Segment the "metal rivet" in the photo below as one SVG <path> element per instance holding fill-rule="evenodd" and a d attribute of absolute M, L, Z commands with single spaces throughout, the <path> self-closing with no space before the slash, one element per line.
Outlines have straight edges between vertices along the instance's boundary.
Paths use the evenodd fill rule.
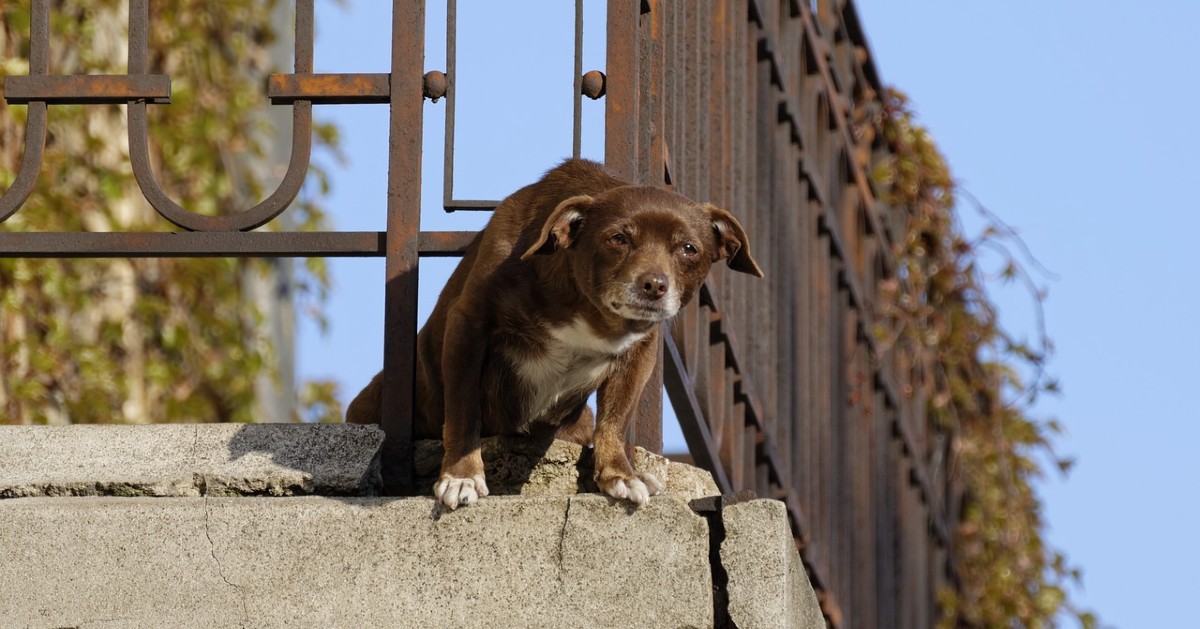
<path fill-rule="evenodd" d="M 593 70 L 583 74 L 581 89 L 582 94 L 593 100 L 595 100 L 605 95 L 606 87 L 606 78 L 603 72 L 597 70 Z"/>
<path fill-rule="evenodd" d="M 447 80 L 445 74 L 440 71 L 433 70 L 426 73 L 423 78 L 423 96 L 430 99 L 435 103 L 445 95 L 447 91 Z"/>

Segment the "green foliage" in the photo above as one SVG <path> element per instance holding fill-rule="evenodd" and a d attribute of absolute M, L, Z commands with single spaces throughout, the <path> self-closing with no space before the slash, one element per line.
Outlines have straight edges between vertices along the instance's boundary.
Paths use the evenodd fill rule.
<path fill-rule="evenodd" d="M 1095 627 L 1096 617 L 1073 606 L 1067 595 L 1067 584 L 1079 580 L 1079 571 L 1069 566 L 1063 554 L 1045 543 L 1041 501 L 1031 484 L 1044 473 L 1040 461 L 1047 460 L 1065 472 L 1071 462 L 1054 455 L 1051 438 L 1060 430 L 1056 422 L 1038 420 L 1030 416 L 1030 405 L 1039 392 L 1056 392 L 1058 385 L 1042 371 L 1051 346 L 1043 331 L 1036 347 L 1013 338 L 999 324 L 995 307 L 988 297 L 982 268 L 984 251 L 999 253 L 1002 263 L 998 277 L 1004 281 L 1019 279 L 1030 287 L 1039 310 L 1046 293 L 1037 289 L 1013 247 L 1028 255 L 1016 234 L 976 203 L 988 220 L 987 228 L 974 240 L 965 239 L 955 221 L 956 197 L 960 195 L 944 159 L 926 130 L 915 123 L 905 96 L 892 90 L 886 99 L 881 129 L 893 155 L 874 172 L 888 203 L 908 209 L 908 230 L 896 250 L 898 277 L 885 283 L 882 301 L 887 322 L 876 331 L 885 341 L 931 354 L 934 370 L 929 412 L 955 435 L 953 443 L 954 480 L 963 491 L 963 504 L 952 556 L 958 587 L 940 591 L 941 627 L 1050 627 L 1065 613 L 1087 627 Z"/>
<path fill-rule="evenodd" d="M 300 392 L 300 403 L 306 414 L 301 418 L 305 421 L 315 423 L 340 423 L 344 422 L 338 384 L 333 381 L 309 381 L 304 384 Z"/>
<path fill-rule="evenodd" d="M 267 269 L 262 261 L 229 259 L 68 260 L 0 259 L 0 418 L 0 422 L 252 421 L 257 378 L 273 365 L 272 349 L 261 331 L 262 317 L 248 294 L 248 280 Z M 281 173 L 259 174 L 272 138 L 263 114 L 269 106 L 263 94 L 264 76 L 273 69 L 268 49 L 276 36 L 270 21 L 276 2 L 211 3 L 200 0 L 164 0 L 151 3 L 150 71 L 172 76 L 172 105 L 150 107 L 151 157 L 163 188 L 186 208 L 209 215 L 240 211 L 261 200 L 275 184 Z M 142 199 L 130 168 L 123 106 L 52 106 L 49 118 L 49 137 L 37 192 L 1 229 L 15 231 L 149 231 L 173 229 Z M 127 17 L 118 0 L 63 0 L 52 4 L 52 74 L 125 73 Z M 14 3 L 0 9 L 0 76 L 28 73 L 29 3 Z M 25 106 L 0 107 L 0 184 L 10 185 L 22 154 Z M 323 173 L 315 169 L 320 188 L 287 213 L 299 229 L 320 229 L 325 219 L 318 201 L 328 187 Z M 317 315 L 329 284 L 322 260 L 312 260 L 301 282 Z M 335 146 L 337 130 L 319 125 L 317 145 Z M 322 404 L 331 404 L 330 386 L 326 386 Z"/>

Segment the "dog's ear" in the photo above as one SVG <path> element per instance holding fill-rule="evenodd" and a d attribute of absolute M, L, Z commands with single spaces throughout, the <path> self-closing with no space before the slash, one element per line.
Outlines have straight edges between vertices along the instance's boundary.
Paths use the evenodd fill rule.
<path fill-rule="evenodd" d="M 594 201 L 593 197 L 585 195 L 579 195 L 564 200 L 553 210 L 542 227 L 539 237 L 522 255 L 520 259 L 525 260 L 535 255 L 552 253 L 557 250 L 570 247 L 577 235 L 585 217 L 585 213 Z"/>
<path fill-rule="evenodd" d="M 709 205 L 706 206 L 710 213 L 717 250 L 714 260 L 724 258 L 731 269 L 763 278 L 764 274 L 749 252 L 748 238 L 739 222 L 728 211 Z"/>

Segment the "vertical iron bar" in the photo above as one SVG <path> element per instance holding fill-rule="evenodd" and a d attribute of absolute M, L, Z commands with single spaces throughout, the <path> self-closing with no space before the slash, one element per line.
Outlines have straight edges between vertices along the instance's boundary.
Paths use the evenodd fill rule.
<path fill-rule="evenodd" d="M 676 49 L 676 73 L 680 75 L 679 83 L 684 95 L 669 106 L 676 121 L 678 143 L 670 146 L 672 160 L 681 174 L 678 179 L 683 185 L 680 191 L 690 197 L 702 199 L 701 174 L 696 162 L 700 119 L 698 112 L 700 108 L 699 69 L 696 59 L 701 42 L 697 15 L 699 4 L 694 2 L 677 4 L 678 10 L 674 17 L 678 24 L 678 30 L 682 35 Z"/>
<path fill-rule="evenodd" d="M 382 427 L 386 435 L 382 453 L 384 486 L 390 492 L 409 488 L 412 481 L 412 430 L 415 379 L 414 375 L 417 323 L 418 251 L 420 212 L 425 4 L 425 0 L 394 0 L 392 20 L 392 56 L 391 61 L 386 265 L 383 395 Z"/>
<path fill-rule="evenodd" d="M 665 112 L 663 95 L 664 59 L 663 32 L 666 11 L 662 0 L 650 0 L 648 14 L 644 12 L 639 21 L 638 49 L 643 61 L 639 68 L 642 83 L 641 98 L 638 109 L 639 127 L 639 159 L 646 160 L 639 163 L 640 182 L 660 187 L 665 185 L 665 139 L 663 135 Z M 663 342 L 658 345 L 654 368 L 638 403 L 636 414 L 632 423 L 632 443 L 656 453 L 662 452 L 662 439 L 664 344 L 671 341 L 669 335 L 663 334 Z"/>
<path fill-rule="evenodd" d="M 681 130 L 686 123 L 679 114 L 683 109 L 680 104 L 691 98 L 683 92 L 683 83 L 681 58 L 679 51 L 682 47 L 680 41 L 687 35 L 682 33 L 679 19 L 682 3 L 669 3 L 663 7 L 663 18 L 665 22 L 660 40 L 662 48 L 662 63 L 664 68 L 673 68 L 670 72 L 663 72 L 660 102 L 664 101 L 671 104 L 669 111 L 664 111 L 662 128 L 658 134 L 662 139 L 671 170 L 671 183 L 674 190 L 686 195 L 694 195 L 694 190 L 690 190 L 688 184 L 691 174 L 681 160 Z"/>
<path fill-rule="evenodd" d="M 454 144 L 456 92 L 457 73 L 456 66 L 457 0 L 447 0 L 446 63 L 445 74 L 446 78 L 445 109 L 444 153 L 443 172 L 443 208 L 451 207 L 453 198 Z"/>
<path fill-rule="evenodd" d="M 663 103 L 664 67 L 663 24 L 668 18 L 666 4 L 661 0 L 649 0 L 642 3 L 642 11 L 637 24 L 638 33 L 636 49 L 639 56 L 638 77 L 639 85 L 638 90 L 639 98 L 637 111 L 638 127 L 638 166 L 636 183 L 661 187 L 664 183 L 663 172 L 665 110 Z"/>
<path fill-rule="evenodd" d="M 641 108 L 641 90 L 642 70 L 639 58 L 643 47 L 641 40 L 641 0 L 608 0 L 607 26 L 605 163 L 608 169 L 620 178 L 630 182 L 648 183 L 643 174 L 656 166 L 652 164 L 640 164 L 642 115 Z M 661 428 L 662 348 L 660 347 L 656 373 L 647 385 L 630 425 L 631 437 L 630 444 L 640 445 L 654 451 L 661 451 Z"/>
<path fill-rule="evenodd" d="M 578 159 L 581 155 L 582 109 L 582 85 L 583 63 L 583 0 L 575 0 L 574 58 L 573 103 L 573 141 L 572 156 Z"/>
<path fill-rule="evenodd" d="M 713 26 L 710 17 L 711 8 L 705 5 L 711 3 L 701 3 L 693 7 L 695 23 L 698 27 L 696 53 L 691 62 L 697 66 L 697 76 L 699 83 L 696 94 L 704 95 L 703 98 L 696 98 L 693 110 L 695 117 L 693 125 L 697 130 L 698 142 L 695 155 L 696 179 L 693 184 L 695 198 L 710 202 L 709 189 L 712 167 L 710 147 L 712 136 L 708 133 L 710 121 L 709 106 L 713 101 L 712 82 L 712 73 L 710 65 L 711 51 L 714 44 Z"/>
<path fill-rule="evenodd" d="M 311 74 L 313 70 L 314 28 L 314 0 L 297 0 L 296 4 L 295 33 L 294 74 Z"/>
<path fill-rule="evenodd" d="M 638 124 L 638 45 L 639 0 L 608 0 L 607 18 L 605 124 L 605 165 L 617 177 L 630 182 L 639 181 L 637 166 Z"/>
<path fill-rule="evenodd" d="M 49 71 L 49 0 L 33 0 L 31 5 L 30 14 L 31 19 L 30 28 L 30 48 L 29 75 L 46 75 Z"/>
<path fill-rule="evenodd" d="M 751 200 L 753 211 L 748 212 L 751 225 L 745 227 L 758 237 L 755 242 L 762 247 L 759 259 L 765 268 L 766 279 L 753 282 L 745 282 L 738 278 L 738 283 L 744 285 L 749 297 L 746 301 L 745 319 L 739 317 L 738 322 L 758 332 L 745 339 L 746 343 L 742 348 L 749 373 L 766 374 L 779 341 L 776 335 L 771 304 L 774 287 L 782 278 L 772 259 L 772 252 L 777 250 L 779 230 L 775 228 L 774 221 L 779 201 L 775 187 L 780 167 L 775 139 L 779 122 L 777 107 L 779 100 L 777 84 L 772 81 L 771 60 L 760 60 L 757 64 L 754 98 L 754 110 L 757 165 L 753 172 L 754 193 Z M 774 436 L 775 390 L 774 378 L 755 380 L 760 388 L 755 392 L 762 395 L 758 411 L 764 415 L 758 418 L 764 434 Z M 771 2 L 765 12 L 763 25 L 756 33 L 759 44 L 776 33 L 778 5 Z"/>
<path fill-rule="evenodd" d="M 129 34 L 127 72 L 131 75 L 148 74 L 148 0 L 130 0 L 129 11 Z"/>

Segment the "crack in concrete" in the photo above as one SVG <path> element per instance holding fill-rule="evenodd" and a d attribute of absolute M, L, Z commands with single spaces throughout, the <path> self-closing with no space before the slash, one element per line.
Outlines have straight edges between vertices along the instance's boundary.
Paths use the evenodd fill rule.
<path fill-rule="evenodd" d="M 712 583 L 713 625 L 716 629 L 726 629 L 736 626 L 730 615 L 728 592 L 729 578 L 728 573 L 722 562 L 721 548 L 727 536 L 722 511 L 725 506 L 725 499 L 719 496 L 714 498 L 693 500 L 690 505 L 694 512 L 703 517 L 707 523 L 709 538 L 709 561 Z"/>
<path fill-rule="evenodd" d="M 86 629 L 90 626 L 106 625 L 117 622 L 128 623 L 135 621 L 135 618 L 122 616 L 122 617 L 101 618 L 83 621 L 79 624 L 57 626 L 53 629 Z"/>
<path fill-rule="evenodd" d="M 215 543 L 211 535 L 210 526 L 211 511 L 208 497 L 204 497 L 205 518 L 204 527 L 204 532 L 210 548 L 210 554 L 217 568 L 218 574 L 225 583 L 238 591 L 243 614 L 243 620 L 242 625 L 243 629 L 249 624 L 249 616 L 246 598 L 246 592 L 245 587 L 232 582 L 226 575 L 223 567 L 215 551 Z"/>
<path fill-rule="evenodd" d="M 198 425 L 193 427 L 194 431 L 194 436 L 192 450 L 190 460 L 188 463 L 189 467 L 194 470 L 198 468 L 198 452 L 200 437 L 200 428 Z M 192 474 L 192 480 L 193 486 L 197 491 L 200 496 L 207 496 L 207 483 L 204 474 L 195 470 Z M 206 502 L 206 512 L 207 510 L 207 500 Z"/>
<path fill-rule="evenodd" d="M 557 578 L 560 584 L 563 582 L 564 562 L 564 547 L 567 534 L 567 529 L 572 501 L 571 497 L 567 495 L 566 505 L 563 522 L 560 532 L 557 548 Z"/>
<path fill-rule="evenodd" d="M 194 468 L 196 464 L 198 448 L 200 437 L 200 429 L 198 425 L 193 427 L 194 437 L 191 455 L 191 459 L 189 462 L 190 466 Z"/>

